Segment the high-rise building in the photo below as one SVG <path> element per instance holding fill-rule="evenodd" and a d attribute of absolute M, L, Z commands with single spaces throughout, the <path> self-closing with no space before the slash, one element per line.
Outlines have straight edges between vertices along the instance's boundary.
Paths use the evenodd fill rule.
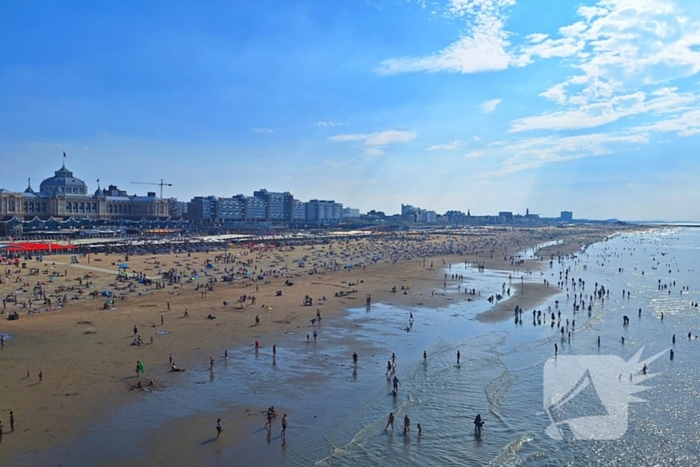
<path fill-rule="evenodd" d="M 319 200 L 316 199 L 308 201 L 307 205 L 307 213 L 306 218 L 307 222 L 322 224 L 336 224 L 340 222 L 342 215 L 342 204 L 331 200 Z"/>
<path fill-rule="evenodd" d="M 217 198 L 214 196 L 199 196 L 192 199 L 188 204 L 188 218 L 193 221 L 198 222 L 213 222 L 216 218 L 216 208 Z"/>
<path fill-rule="evenodd" d="M 267 204 L 266 220 L 272 222 L 288 222 L 292 221 L 293 197 L 291 193 L 287 192 L 269 192 L 264 188 L 253 193 L 253 196 L 264 199 Z"/>
<path fill-rule="evenodd" d="M 573 212 L 571 211 L 561 211 L 560 214 L 560 220 L 568 222 L 571 222 L 573 219 Z"/>
<path fill-rule="evenodd" d="M 245 217 L 246 201 L 244 195 L 239 195 L 229 198 L 217 198 L 215 205 L 216 219 L 223 222 L 230 221 L 244 221 Z"/>

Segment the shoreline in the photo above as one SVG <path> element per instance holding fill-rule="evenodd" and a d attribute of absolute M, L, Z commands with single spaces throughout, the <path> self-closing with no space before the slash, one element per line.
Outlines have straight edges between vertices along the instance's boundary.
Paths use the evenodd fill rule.
<path fill-rule="evenodd" d="M 366 268 L 371 271 L 343 270 L 297 278 L 298 282 L 294 287 L 284 288 L 278 282 L 255 293 L 260 303 L 273 303 L 271 311 L 245 305 L 241 311 L 234 305 L 223 307 L 205 299 L 202 307 L 190 308 L 191 318 L 179 318 L 183 305 L 174 291 L 147 294 L 138 299 L 129 297 L 123 305 L 117 300 L 117 312 L 100 312 L 71 306 L 57 313 L 21 317 L 12 333 L 14 337 L 0 356 L 0 369 L 19 376 L 11 387 L 39 400 L 35 403 L 38 416 L 50 411 L 62 428 L 58 437 L 50 434 L 38 441 L 34 435 L 38 418 L 32 420 L 29 409 L 16 396 L 3 398 L 1 410 L 15 410 L 18 427 L 30 426 L 7 437 L 0 455 L 0 460 L 21 452 L 32 452 L 81 433 L 81 425 L 95 416 L 102 417 L 133 400 L 126 388 L 129 383 L 132 363 L 142 357 L 149 368 L 146 378 L 167 365 L 167 355 L 173 352 L 180 367 L 203 368 L 208 353 L 219 357 L 225 348 L 252 346 L 252 340 L 259 339 L 267 349 L 279 336 L 289 332 L 305 333 L 315 309 L 321 308 L 325 320 L 341 318 L 347 308 L 362 306 L 365 293 L 372 293 L 372 301 L 402 306 L 438 307 L 473 297 L 459 293 L 431 296 L 430 290 L 442 290 L 442 264 L 432 268 L 417 267 L 419 260 L 415 258 L 394 264 L 376 264 Z M 155 331 L 161 330 L 156 318 L 162 314 L 172 335 L 158 336 L 152 346 L 128 347 L 130 322 L 137 321 L 144 333 L 150 330 L 147 323 L 156 321 Z M 468 262 L 500 267 L 493 270 L 508 271 L 510 262 L 496 259 L 482 250 L 469 256 L 436 255 L 425 261 Z M 27 394 L 38 386 L 32 379 L 24 381 L 22 375 L 24 367 L 35 368 L 44 366 L 47 381 L 63 368 L 60 383 L 52 394 L 47 394 L 45 381 L 40 394 Z M 273 290 L 281 288 L 286 301 L 288 289 L 312 288 L 315 299 L 325 291 L 329 300 L 308 308 L 290 302 L 301 297 L 302 293 L 295 293 L 286 305 L 275 301 Z M 250 290 L 251 285 L 237 287 L 218 284 L 213 295 L 235 296 Z M 39 354 L 47 347 L 69 351 L 66 357 L 42 358 Z M 490 308 L 504 307 L 498 316 L 512 317 L 512 301 L 506 300 Z M 390 292 L 391 283 L 399 288 L 404 282 L 412 288 L 406 295 Z M 359 291 L 347 297 L 333 297 L 330 292 L 346 289 Z M 543 303 L 542 290 L 535 289 L 526 296 Z M 217 321 L 201 320 L 206 309 L 217 315 Z M 173 342 L 176 333 L 179 339 L 189 338 L 201 344 L 195 348 L 188 342 Z M 261 326 L 251 326 L 256 313 L 262 314 Z M 9 448 L 18 432 L 24 434 L 15 448 Z M 177 305 L 169 312 L 163 309 L 164 300 Z M 96 345 L 111 349 L 91 356 Z M 184 326 L 196 316 L 198 327 Z M 528 248 L 542 243 L 540 238 L 533 238 Z M 44 429 L 45 433 L 54 433 L 49 420 Z M 19 355 L 7 351 L 12 348 L 26 351 Z M 120 337 L 104 334 L 118 329 Z M 493 245 L 508 241 L 497 237 Z M 57 404 L 53 402 L 55 397 L 66 398 Z M 259 260 L 269 264 L 270 255 Z M 526 263 L 537 264 L 540 260 L 530 259 Z M 13 365 L 7 365 L 8 357 L 15 360 Z M 524 243 L 511 245 L 522 250 Z M 355 287 L 347 285 L 358 277 Z M 490 316 L 486 322 L 501 321 Z M 83 321 L 91 324 L 69 324 Z M 526 284 L 526 293 L 533 287 Z M 521 304 L 526 311 L 529 305 Z"/>

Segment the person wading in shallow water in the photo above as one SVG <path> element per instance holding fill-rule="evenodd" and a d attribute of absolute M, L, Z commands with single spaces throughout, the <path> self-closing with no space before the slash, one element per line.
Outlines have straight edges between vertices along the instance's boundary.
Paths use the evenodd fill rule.
<path fill-rule="evenodd" d="M 474 422 L 475 428 L 475 433 L 480 435 L 482 432 L 482 430 L 484 423 L 479 413 L 475 418 L 473 424 Z"/>
<path fill-rule="evenodd" d="M 388 430 L 388 429 L 390 425 L 393 432 L 394 415 L 392 411 L 389 415 L 388 422 L 385 428 L 385 431 Z"/>

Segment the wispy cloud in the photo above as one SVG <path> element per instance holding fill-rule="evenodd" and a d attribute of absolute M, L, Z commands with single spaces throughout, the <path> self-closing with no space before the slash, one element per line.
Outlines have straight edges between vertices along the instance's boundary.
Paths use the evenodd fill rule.
<path fill-rule="evenodd" d="M 319 121 L 315 123 L 316 126 L 323 127 L 332 127 L 345 126 L 345 124 L 341 122 L 327 121 Z"/>
<path fill-rule="evenodd" d="M 486 152 L 482 150 L 474 150 L 476 151 L 472 151 L 464 155 L 466 156 L 463 157 L 471 159 L 472 158 L 477 158 L 482 157 L 486 155 Z"/>
<path fill-rule="evenodd" d="M 445 150 L 450 151 L 459 149 L 462 145 L 462 141 L 460 140 L 456 140 L 446 144 L 437 145 L 433 145 L 425 149 L 429 151 L 440 150 Z"/>
<path fill-rule="evenodd" d="M 502 101 L 501 99 L 491 99 L 493 100 L 488 100 L 480 104 L 480 108 L 482 112 L 486 113 L 490 113 L 494 112 L 496 108 Z"/>
<path fill-rule="evenodd" d="M 375 158 L 380 156 L 384 154 L 384 151 L 375 147 L 371 147 L 364 150 L 364 154 L 370 158 Z"/>
<path fill-rule="evenodd" d="M 394 58 L 382 61 L 375 71 L 381 75 L 388 75 L 411 72 L 452 72 L 465 74 L 508 69 L 511 59 L 506 50 L 509 46 L 508 35 L 504 30 L 505 10 L 514 4 L 516 0 L 451 0 L 448 6 L 448 14 L 454 17 L 468 17 L 467 27 L 457 40 L 438 52 L 427 56 Z"/>
<path fill-rule="evenodd" d="M 609 155 L 622 148 L 629 149 L 633 147 L 648 144 L 649 140 L 649 135 L 643 132 L 614 134 L 598 133 L 564 137 L 556 135 L 526 139 L 512 143 L 500 143 L 492 147 L 494 153 L 505 157 L 500 169 L 486 175 L 501 175 L 540 167 L 546 164 L 590 157 Z"/>
<path fill-rule="evenodd" d="M 602 0 L 593 6 L 583 6 L 578 9 L 579 20 L 559 29 L 557 38 L 536 34 L 528 36 L 529 43 L 519 49 L 518 63 L 522 65 L 530 63 L 536 58 L 564 57 L 573 74 L 540 94 L 560 106 L 561 110 L 519 119 L 514 122 L 510 131 L 540 130 L 545 129 L 557 130 L 595 127 L 614 122 L 626 117 L 642 114 L 655 114 L 656 118 L 668 118 L 664 113 L 680 110 L 696 99 L 691 93 L 678 93 L 666 87 L 666 82 L 700 73 L 700 24 L 683 15 L 674 4 L 666 0 Z"/>
<path fill-rule="evenodd" d="M 600 101 L 565 110 L 557 111 L 536 116 L 522 118 L 512 122 L 511 132 L 544 129 L 561 130 L 590 128 L 614 122 L 626 117 L 644 113 L 659 114 L 668 113 L 684 109 L 690 104 L 697 102 L 698 98 L 691 93 L 677 93 L 677 88 L 661 88 L 652 92 L 651 97 L 640 91 L 629 94 L 619 95 Z"/>
<path fill-rule="evenodd" d="M 275 131 L 274 129 L 264 128 L 254 128 L 250 130 L 252 131 L 252 132 L 260 134 L 269 134 L 274 132 Z"/>
<path fill-rule="evenodd" d="M 406 143 L 416 138 L 417 133 L 412 131 L 388 130 L 380 132 L 361 134 L 342 134 L 333 136 L 328 138 L 331 141 L 338 142 L 363 141 L 365 146 L 381 146 L 398 143 Z"/>

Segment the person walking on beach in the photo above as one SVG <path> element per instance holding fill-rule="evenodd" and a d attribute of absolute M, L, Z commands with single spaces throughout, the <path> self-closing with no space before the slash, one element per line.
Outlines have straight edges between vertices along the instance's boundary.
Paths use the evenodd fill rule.
<path fill-rule="evenodd" d="M 10 432 L 14 432 L 14 425 L 15 421 L 13 413 L 13 411 L 11 411 L 9 412 L 10 418 Z"/>
<path fill-rule="evenodd" d="M 273 415 L 273 411 L 272 407 L 270 408 L 268 408 L 268 410 L 266 414 L 267 420 L 265 426 L 265 428 L 269 428 L 268 427 L 271 429 Z"/>
<path fill-rule="evenodd" d="M 4 424 L 3 426 L 2 421 L 0 421 L 0 443 L 2 443 L 3 436 L 3 432 Z"/>
<path fill-rule="evenodd" d="M 281 422 L 282 424 L 282 428 L 281 435 L 284 436 L 285 436 L 286 432 L 287 424 L 288 423 L 287 414 L 284 414 Z"/>
<path fill-rule="evenodd" d="M 138 334 L 138 330 L 137 325 L 134 325 L 133 331 L 133 335 L 134 337 Z"/>
<path fill-rule="evenodd" d="M 213 370 L 214 363 L 215 361 L 213 357 L 210 357 L 210 368 L 208 369 Z"/>
<path fill-rule="evenodd" d="M 4 349 L 5 343 L 5 337 L 4 335 L 0 335 L 0 349 Z"/>
<path fill-rule="evenodd" d="M 39 383 L 41 383 L 43 379 L 43 371 L 40 371 L 38 376 L 39 380 Z"/>
<path fill-rule="evenodd" d="M 558 352 L 558 346 L 555 342 L 554 346 L 555 350 L 555 356 L 557 356 Z"/>
<path fill-rule="evenodd" d="M 222 426 L 220 417 L 217 421 L 216 426 L 217 434 L 216 439 L 220 438 L 221 433 L 223 429 Z"/>
<path fill-rule="evenodd" d="M 385 431 L 387 431 L 390 425 L 393 432 L 394 415 L 392 411 L 389 415 L 388 420 L 388 422 L 385 428 Z"/>
<path fill-rule="evenodd" d="M 314 342 L 318 341 L 317 340 L 317 337 L 318 335 L 316 330 L 314 330 L 313 333 Z"/>
<path fill-rule="evenodd" d="M 410 431 L 410 420 L 408 416 L 409 415 L 405 415 L 403 422 L 403 429 L 404 435 L 408 434 Z"/>

